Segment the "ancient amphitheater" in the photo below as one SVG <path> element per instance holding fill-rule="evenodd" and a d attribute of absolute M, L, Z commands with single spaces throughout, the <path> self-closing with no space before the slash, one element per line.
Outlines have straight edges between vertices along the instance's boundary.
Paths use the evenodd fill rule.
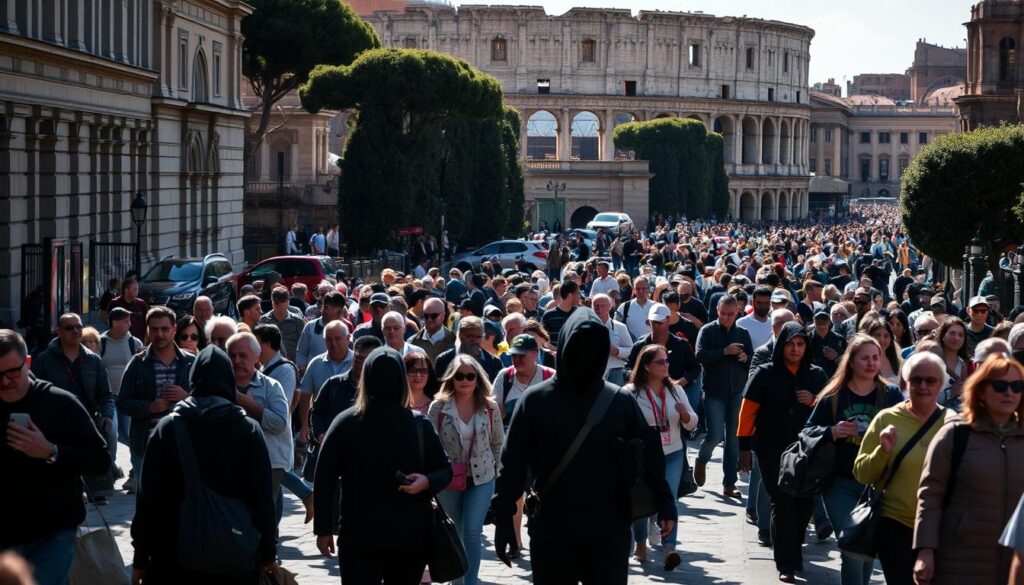
<path fill-rule="evenodd" d="M 804 217 L 808 210 L 810 102 L 808 92 L 809 47 L 814 31 L 805 26 L 745 17 L 719 17 L 707 14 L 575 8 L 560 16 L 547 15 L 542 7 L 464 5 L 456 9 L 441 3 L 408 4 L 403 11 L 376 11 L 366 17 L 387 47 L 431 48 L 464 59 L 502 81 L 506 103 L 518 109 L 521 117 L 522 153 L 528 170 L 527 193 L 528 216 L 535 222 L 560 218 L 565 225 L 585 223 L 598 210 L 624 210 L 637 221 L 658 210 L 647 209 L 649 165 L 613 148 L 611 129 L 622 122 L 672 116 L 695 118 L 724 136 L 731 216 L 746 219 L 787 219 Z M 557 198 L 546 187 L 550 181 L 567 185 Z"/>

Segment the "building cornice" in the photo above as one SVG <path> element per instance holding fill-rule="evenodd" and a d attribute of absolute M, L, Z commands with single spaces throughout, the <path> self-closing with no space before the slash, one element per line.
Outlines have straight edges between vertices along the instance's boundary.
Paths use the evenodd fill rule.
<path fill-rule="evenodd" d="M 73 68 L 105 77 L 114 77 L 125 80 L 148 83 L 155 83 L 160 75 L 154 71 L 122 63 L 22 36 L 0 33 L 0 53 L 23 59 L 44 62 L 63 69 Z"/>

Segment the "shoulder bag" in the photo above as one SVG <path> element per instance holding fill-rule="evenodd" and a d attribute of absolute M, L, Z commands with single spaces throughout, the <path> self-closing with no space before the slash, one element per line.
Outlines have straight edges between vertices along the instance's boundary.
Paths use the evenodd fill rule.
<path fill-rule="evenodd" d="M 881 488 L 876 490 L 871 486 L 866 486 L 857 505 L 852 510 L 849 524 L 837 535 L 837 542 L 840 550 L 856 559 L 868 561 L 873 560 L 877 553 L 876 535 L 882 514 L 882 500 L 886 490 L 904 458 L 937 421 L 944 416 L 946 409 L 940 406 L 918 430 L 898 453 Z"/>
<path fill-rule="evenodd" d="M 542 496 L 548 492 L 574 457 L 594 426 L 604 417 L 616 393 L 603 387 L 589 411 L 584 424 L 555 468 L 545 481 L 544 485 L 537 489 L 531 486 L 527 491 L 524 501 L 524 513 L 531 519 L 536 518 L 540 512 L 542 504 Z"/>
<path fill-rule="evenodd" d="M 454 523 L 444 510 L 435 496 L 431 498 L 431 516 L 426 544 L 427 564 L 433 582 L 449 582 L 460 578 L 468 572 L 469 564 L 464 546 Z M 419 419 L 413 418 L 416 424 L 420 462 L 423 473 L 427 472 L 423 426 Z"/>
<path fill-rule="evenodd" d="M 469 474 L 470 461 L 474 450 L 476 437 L 476 431 L 474 430 L 470 445 L 467 453 L 464 453 L 464 462 L 460 463 L 456 462 L 451 463 L 453 475 L 452 480 L 446 489 L 456 491 L 464 491 L 467 487 L 467 478 Z M 441 424 L 444 417 L 444 413 L 440 412 L 438 416 L 438 420 L 437 429 L 440 434 Z M 490 408 L 487 409 L 489 424 L 493 424 L 493 412 Z M 475 427 L 475 412 L 472 422 Z"/>

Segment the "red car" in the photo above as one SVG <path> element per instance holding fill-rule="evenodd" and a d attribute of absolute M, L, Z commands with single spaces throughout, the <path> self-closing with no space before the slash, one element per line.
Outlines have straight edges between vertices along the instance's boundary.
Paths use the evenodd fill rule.
<path fill-rule="evenodd" d="M 301 282 L 307 286 L 306 302 L 312 302 L 314 289 L 320 282 L 327 280 L 334 283 L 337 268 L 333 258 L 326 256 L 297 256 L 280 256 L 266 259 L 242 271 L 236 278 L 236 292 L 240 293 L 240 289 L 245 285 L 264 280 L 269 273 L 276 272 L 282 275 L 282 284 L 290 288 L 295 282 Z"/>

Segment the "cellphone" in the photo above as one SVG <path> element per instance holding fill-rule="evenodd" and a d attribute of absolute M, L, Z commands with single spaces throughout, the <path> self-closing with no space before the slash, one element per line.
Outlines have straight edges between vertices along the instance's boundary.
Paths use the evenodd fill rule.
<path fill-rule="evenodd" d="M 409 485 L 413 483 L 413 480 L 400 471 L 396 471 L 394 477 L 400 484 L 405 485 Z"/>
<path fill-rule="evenodd" d="M 24 428 L 29 428 L 30 415 L 27 413 L 10 413 L 9 421 L 13 423 Z"/>

